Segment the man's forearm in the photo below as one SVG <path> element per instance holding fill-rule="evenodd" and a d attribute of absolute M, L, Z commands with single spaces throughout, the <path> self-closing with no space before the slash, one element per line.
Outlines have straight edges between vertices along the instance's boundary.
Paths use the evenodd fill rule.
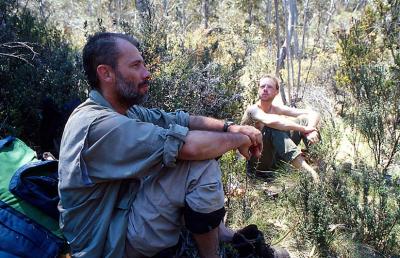
<path fill-rule="evenodd" d="M 202 160 L 215 158 L 220 156 L 230 150 L 235 149 L 245 144 L 252 145 L 249 137 L 243 134 L 237 133 L 228 133 L 205 131 L 201 131 L 195 130 L 189 132 L 185 139 L 185 143 L 179 153 L 178 158 L 182 160 Z"/>
<path fill-rule="evenodd" d="M 283 115 L 273 114 L 268 114 L 262 111 L 262 110 L 258 108 L 253 110 L 253 114 L 252 115 L 254 120 L 262 122 L 265 125 L 272 128 L 283 131 L 288 131 L 292 130 L 297 131 L 304 133 L 310 132 L 311 128 L 315 128 L 315 124 L 318 124 L 319 120 L 319 116 L 316 112 L 304 114 L 308 121 L 307 127 L 297 123 L 291 119 L 288 118 Z M 300 117 L 300 115 L 294 117 Z"/>
<path fill-rule="evenodd" d="M 269 119 L 259 120 L 267 126 L 271 128 L 283 131 L 288 131 L 292 130 L 295 131 L 304 132 L 305 128 L 306 127 L 300 124 L 299 124 L 294 121 L 283 116 L 273 114 L 269 114 Z"/>
<path fill-rule="evenodd" d="M 317 127 L 319 124 L 320 120 L 320 116 L 318 112 L 313 111 L 312 110 L 308 116 L 308 125 L 313 127 L 317 128 Z"/>
<path fill-rule="evenodd" d="M 195 154 L 202 159 L 205 157 L 210 158 L 218 157 L 227 151 L 240 146 L 239 151 L 247 160 L 248 158 L 248 147 L 252 146 L 252 155 L 259 157 L 261 154 L 262 148 L 262 135 L 260 131 L 251 126 L 245 126 L 233 125 L 228 127 L 226 132 L 224 132 L 224 121 L 202 116 L 189 116 L 189 124 L 190 132 L 199 131 L 196 134 L 203 132 L 204 136 L 200 137 L 200 144 L 204 145 L 205 152 L 201 152 L 203 150 L 198 150 L 200 153 Z M 245 140 L 246 143 L 250 139 L 249 146 L 243 145 L 243 142 L 237 144 L 237 139 Z M 209 139 L 206 139 L 205 135 L 210 134 L 213 136 Z M 189 155 L 192 159 L 196 157 Z M 215 135 L 211 133 L 216 133 Z"/>
<path fill-rule="evenodd" d="M 201 116 L 192 116 L 192 114 L 189 118 L 189 129 L 192 130 L 211 131 L 213 131 L 222 132 L 223 130 L 224 125 L 224 121 L 213 118 Z"/>

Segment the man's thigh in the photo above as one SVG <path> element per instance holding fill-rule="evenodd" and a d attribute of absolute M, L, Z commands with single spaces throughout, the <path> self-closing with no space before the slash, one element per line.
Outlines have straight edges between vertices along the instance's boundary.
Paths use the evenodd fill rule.
<path fill-rule="evenodd" d="M 273 129 L 269 129 L 271 132 L 271 140 L 275 150 L 276 160 L 279 161 L 290 162 L 294 159 L 299 155 L 301 154 L 301 152 L 297 145 L 292 139 L 289 132 Z"/>
<path fill-rule="evenodd" d="M 128 239 L 129 243 L 138 251 L 148 256 L 151 256 L 168 247 L 175 245 L 178 241 L 180 230 L 183 223 L 182 214 L 186 203 L 195 211 L 202 213 L 210 213 L 223 207 L 224 203 L 224 195 L 221 180 L 221 173 L 218 162 L 214 160 L 178 162 L 175 168 L 162 169 L 158 174 L 145 179 L 135 199 L 129 214 Z"/>
<path fill-rule="evenodd" d="M 264 171 L 277 169 L 276 168 L 279 161 L 290 162 L 302 153 L 293 140 L 290 132 L 283 131 L 267 127 L 264 127 L 262 131 L 263 135 L 263 142 L 264 146 L 262 155 L 260 159 L 251 160 L 248 164 L 248 172 L 250 168 L 254 171 Z"/>

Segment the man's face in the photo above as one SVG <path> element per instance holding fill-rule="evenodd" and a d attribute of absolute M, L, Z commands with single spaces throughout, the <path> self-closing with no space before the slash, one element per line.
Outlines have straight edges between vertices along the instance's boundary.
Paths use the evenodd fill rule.
<path fill-rule="evenodd" d="M 138 104 L 142 103 L 145 99 L 147 95 L 149 88 L 149 84 L 150 74 L 145 65 L 142 57 L 140 53 L 137 48 L 126 40 L 118 39 L 117 44 L 119 48 L 120 54 L 115 71 L 115 76 L 116 90 L 119 97 L 131 105 Z"/>
<path fill-rule="evenodd" d="M 259 96 L 259 99 L 263 101 L 272 101 L 279 92 L 275 83 L 271 78 L 262 78 L 260 81 L 260 83 L 258 92 Z"/>

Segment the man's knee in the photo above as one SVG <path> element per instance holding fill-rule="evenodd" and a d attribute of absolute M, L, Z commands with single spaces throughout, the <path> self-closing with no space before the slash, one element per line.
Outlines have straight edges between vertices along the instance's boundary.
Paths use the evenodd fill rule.
<path fill-rule="evenodd" d="M 279 148 L 279 146 L 281 146 L 285 144 L 285 142 L 289 139 L 290 141 L 290 132 L 276 129 L 265 126 L 264 127 L 262 131 L 263 137 L 264 150 L 266 145 L 270 148 Z"/>
<path fill-rule="evenodd" d="M 194 210 L 186 203 L 184 209 L 184 216 L 186 228 L 191 232 L 195 234 L 202 234 L 206 233 L 219 226 L 224 217 L 225 213 L 225 208 L 223 207 L 217 210 L 213 211 L 209 213 L 204 213 L 198 212 Z"/>
<path fill-rule="evenodd" d="M 192 162 L 187 182 L 188 186 L 185 198 L 185 204 L 183 212 L 186 226 L 188 230 L 195 234 L 201 234 L 206 233 L 217 227 L 221 222 L 225 214 L 224 203 L 224 193 L 221 178 L 221 174 L 218 161 L 212 160 L 206 160 L 208 161 Z"/>

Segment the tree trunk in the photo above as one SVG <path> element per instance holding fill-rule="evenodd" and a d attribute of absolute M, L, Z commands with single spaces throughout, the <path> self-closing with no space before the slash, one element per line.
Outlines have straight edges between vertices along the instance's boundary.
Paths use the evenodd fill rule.
<path fill-rule="evenodd" d="M 288 7 L 288 2 L 287 0 L 283 0 L 284 13 L 285 21 L 285 28 L 286 40 L 285 38 L 286 44 L 286 49 L 287 69 L 287 89 L 288 97 L 287 101 L 290 106 L 291 100 L 291 90 L 292 86 L 291 81 L 292 83 L 291 76 L 291 65 L 290 61 L 291 57 L 291 37 L 292 35 L 290 21 L 290 12 Z"/>
<path fill-rule="evenodd" d="M 94 16 L 94 12 L 93 3 L 92 1 L 87 1 L 87 14 L 90 16 Z"/>
<path fill-rule="evenodd" d="M 175 7 L 177 20 L 179 21 L 181 33 L 184 35 L 185 35 L 186 31 L 186 22 L 185 5 L 185 1 L 183 0 L 181 0 L 177 6 Z"/>
<path fill-rule="evenodd" d="M 272 11 L 271 6 L 271 0 L 266 0 L 264 1 L 265 5 L 265 23 L 268 27 L 271 23 L 271 15 Z"/>
<path fill-rule="evenodd" d="M 276 65 L 275 76 L 278 77 L 279 77 L 279 72 L 281 69 L 283 61 L 283 57 L 281 60 L 280 45 L 280 35 L 279 30 L 280 26 L 279 21 L 279 12 L 278 8 L 279 8 L 278 4 L 278 0 L 274 0 L 275 16 L 275 24 L 276 40 L 277 54 Z"/>
<path fill-rule="evenodd" d="M 116 23 L 119 28 L 121 18 L 122 6 L 122 0 L 117 0 L 115 4 L 116 4 L 115 12 L 116 14 Z"/>
<path fill-rule="evenodd" d="M 297 57 L 299 47 L 298 46 L 298 37 L 296 29 L 298 21 L 298 13 L 297 9 L 296 0 L 288 0 L 289 6 L 288 11 L 289 9 L 289 32 L 290 30 L 289 37 L 289 42 L 291 42 L 293 37 L 293 44 L 294 48 L 291 52 L 293 56 L 293 52 Z"/>
<path fill-rule="evenodd" d="M 272 21 L 272 11 L 271 0 L 266 0 L 264 1 L 265 5 L 265 24 L 267 28 L 269 28 Z M 270 53 L 271 51 L 272 53 L 273 39 L 272 41 L 269 37 L 267 43 L 267 47 Z"/>
<path fill-rule="evenodd" d="M 357 3 L 357 4 L 353 11 L 354 12 L 360 9 L 361 8 L 363 8 L 366 2 L 365 0 L 359 0 Z"/>
<path fill-rule="evenodd" d="M 325 26 L 325 35 L 327 34 L 329 29 L 329 25 L 331 21 L 331 20 L 336 8 L 335 0 L 331 0 L 330 5 L 329 11 L 327 12 L 328 16 L 326 25 Z"/>
<path fill-rule="evenodd" d="M 247 10 L 248 14 L 248 19 L 250 26 L 253 22 L 253 2 L 249 2 Z"/>
<path fill-rule="evenodd" d="M 206 29 L 208 28 L 209 16 L 209 0 L 203 0 L 202 5 L 203 21 L 204 28 Z"/>
<path fill-rule="evenodd" d="M 279 17 L 279 5 L 278 0 L 274 0 L 275 18 L 276 34 L 276 38 L 277 56 L 276 65 L 275 76 L 280 79 L 280 70 L 283 68 L 286 51 L 285 42 L 283 47 L 281 49 L 280 46 L 281 44 L 279 28 L 280 28 Z M 284 104 L 288 103 L 287 102 L 283 84 L 281 84 L 280 91 L 280 102 Z"/>
<path fill-rule="evenodd" d="M 149 7 L 148 5 L 149 5 L 148 1 L 146 0 L 135 0 L 136 8 L 140 13 L 144 13 L 144 12 L 148 11 Z"/>
<path fill-rule="evenodd" d="M 311 69 L 312 69 L 313 63 L 316 57 L 313 55 L 315 55 L 315 51 L 317 46 L 318 45 L 321 38 L 320 28 L 321 24 L 322 14 L 320 14 L 318 15 L 317 30 L 316 28 L 317 33 L 316 37 L 314 39 L 314 44 L 311 52 L 310 59 L 310 64 L 307 70 L 307 72 L 304 84 L 307 85 L 308 80 Z"/>
<path fill-rule="evenodd" d="M 290 44 L 295 33 L 295 29 L 297 25 L 297 8 L 295 0 L 283 0 L 284 9 L 286 9 L 285 16 L 287 30 L 288 38 L 288 46 L 290 46 Z"/>
<path fill-rule="evenodd" d="M 302 43 L 301 47 L 299 51 L 298 60 L 298 65 L 297 84 L 296 97 L 298 97 L 299 96 L 301 71 L 301 63 L 303 56 L 303 52 L 305 48 L 304 46 L 305 44 L 305 36 L 307 33 L 307 15 L 309 0 L 305 0 L 304 6 L 303 23 L 303 28 Z"/>
<path fill-rule="evenodd" d="M 43 0 L 39 0 L 39 12 L 41 17 L 45 17 L 45 13 Z"/>
<path fill-rule="evenodd" d="M 168 12 L 169 6 L 169 2 L 168 0 L 164 0 L 162 1 L 163 11 L 164 15 L 167 16 L 169 15 L 169 10 Z"/>

